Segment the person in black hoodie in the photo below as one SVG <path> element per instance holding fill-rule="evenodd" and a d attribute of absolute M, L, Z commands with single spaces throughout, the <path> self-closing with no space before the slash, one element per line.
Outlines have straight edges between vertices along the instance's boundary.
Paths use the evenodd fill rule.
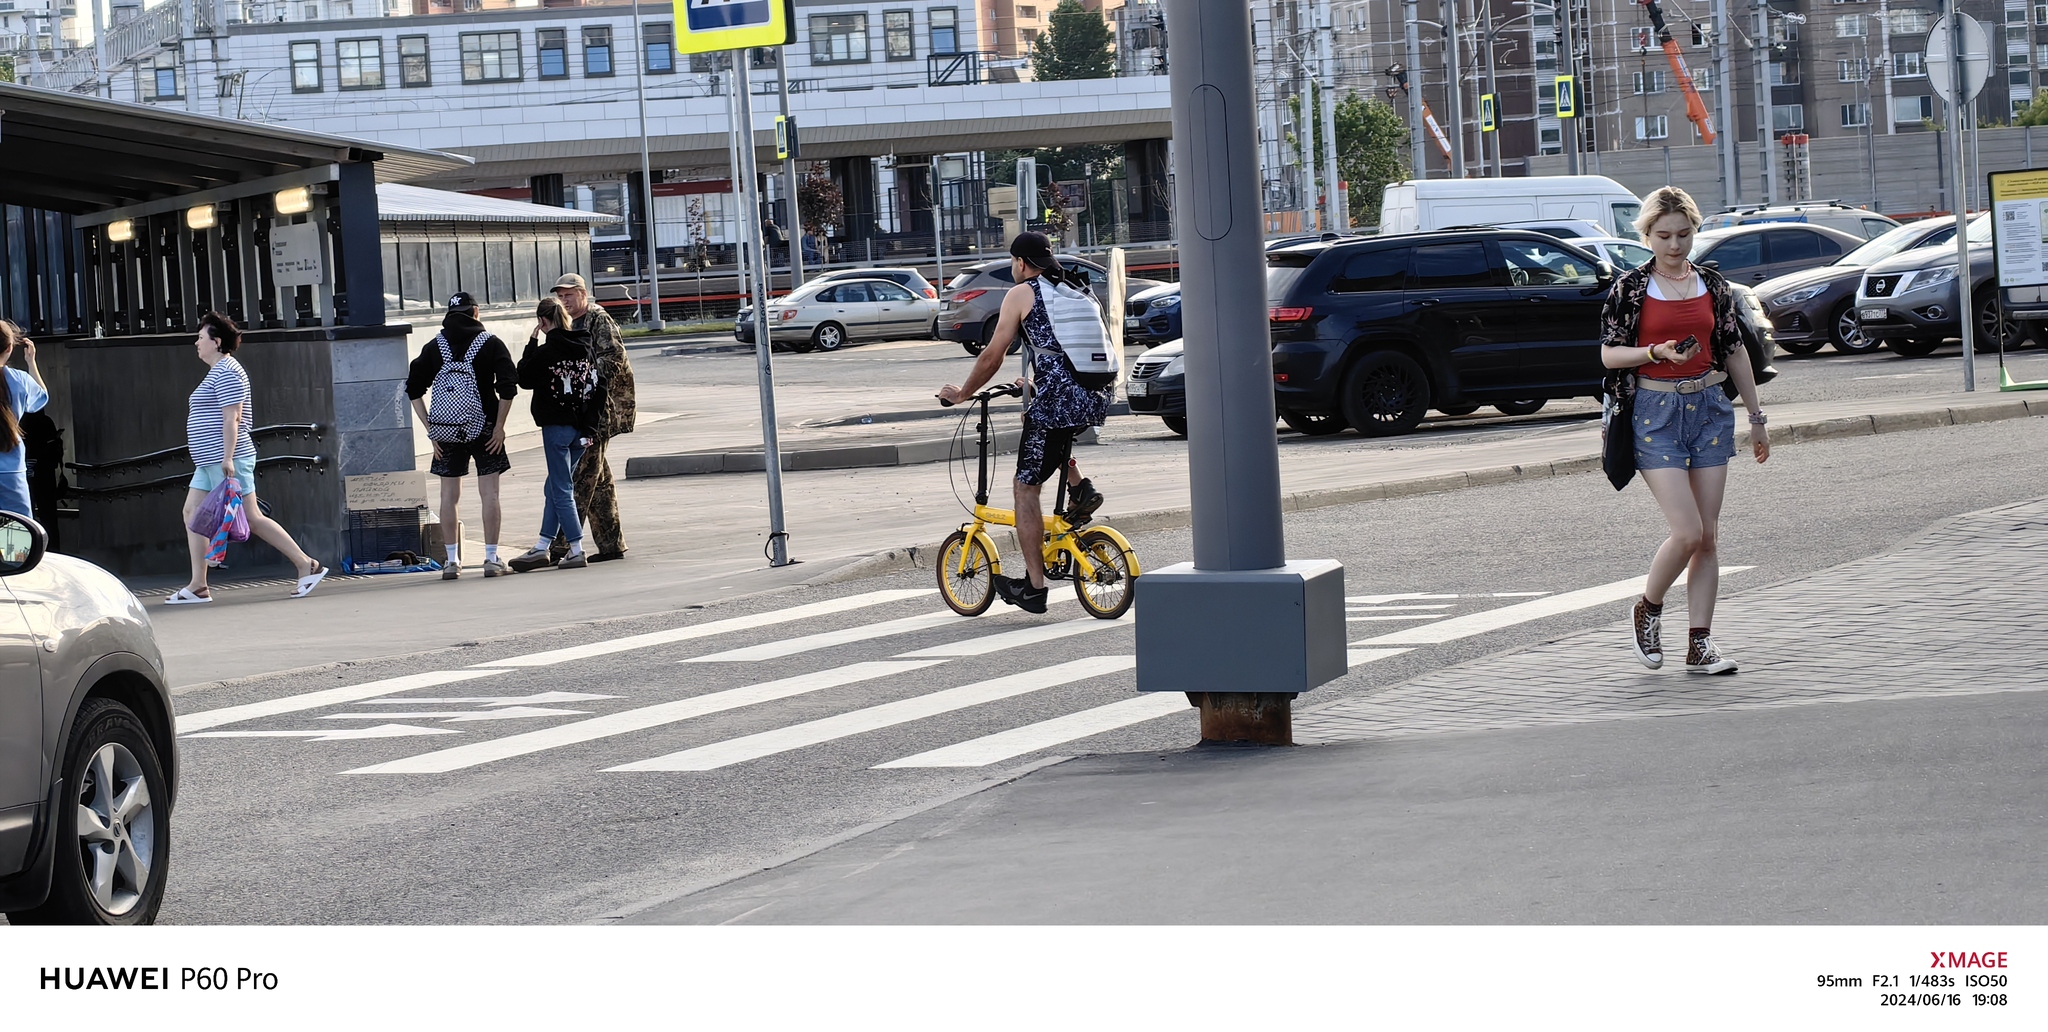
<path fill-rule="evenodd" d="M 509 569 L 497 553 L 502 522 L 499 477 L 511 468 L 505 445 L 507 418 L 517 391 L 517 372 L 505 342 L 487 332 L 477 318 L 477 302 L 467 291 L 451 296 L 441 333 L 426 343 L 409 368 L 405 390 L 421 423 L 429 427 L 430 439 L 451 433 L 432 424 L 425 398 L 429 390 L 475 390 L 475 408 L 452 403 L 457 399 L 437 399 L 435 408 L 441 412 L 467 411 L 472 422 L 448 441 L 431 440 L 434 455 L 429 471 L 440 479 L 443 538 L 446 551 L 443 580 L 460 577 L 458 508 L 463 480 L 475 460 L 485 537 L 484 577 L 502 576 Z M 457 363 L 443 376 L 445 350 Z M 463 375 L 461 363 L 474 352 L 467 375 Z M 483 428 L 471 436 L 478 420 Z"/>
<path fill-rule="evenodd" d="M 518 384 L 532 392 L 531 411 L 535 423 L 541 428 L 548 473 L 544 489 L 544 514 L 536 547 L 509 562 L 512 570 L 525 573 L 552 565 L 565 569 L 583 568 L 588 564 L 583 547 L 583 529 L 575 506 L 573 473 L 584 451 L 593 444 L 606 411 L 588 332 L 575 330 L 562 302 L 549 296 L 539 302 L 536 325 L 517 366 Z M 557 562 L 550 556 L 549 546 L 558 531 L 568 542 L 568 553 Z"/>

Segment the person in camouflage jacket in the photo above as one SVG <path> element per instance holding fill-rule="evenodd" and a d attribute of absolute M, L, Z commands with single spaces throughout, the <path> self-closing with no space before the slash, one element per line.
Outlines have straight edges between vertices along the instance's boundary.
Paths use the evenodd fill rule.
<path fill-rule="evenodd" d="M 605 399 L 604 416 L 592 446 L 584 454 L 573 475 L 576 506 L 589 529 L 593 547 L 590 562 L 600 562 L 623 558 L 627 552 L 612 473 L 605 453 L 610 438 L 632 432 L 636 420 L 635 379 L 617 324 L 603 307 L 591 301 L 587 285 L 581 276 L 572 273 L 562 276 L 553 290 L 570 314 L 575 330 L 588 332 L 599 379 L 599 390 Z M 556 551 L 566 550 L 566 542 L 557 540 Z"/>

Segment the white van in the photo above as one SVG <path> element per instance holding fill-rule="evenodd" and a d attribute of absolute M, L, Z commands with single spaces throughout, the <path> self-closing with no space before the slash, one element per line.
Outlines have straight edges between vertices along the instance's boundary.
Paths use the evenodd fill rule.
<path fill-rule="evenodd" d="M 1620 238 L 1633 239 L 1637 236 L 1633 223 L 1640 210 L 1640 200 L 1613 179 L 1595 175 L 1572 176 L 1411 180 L 1388 184 L 1384 189 L 1380 229 L 1381 234 L 1431 231 L 1453 227 L 1525 223 L 1557 219 L 1581 219 L 1593 222 Z"/>

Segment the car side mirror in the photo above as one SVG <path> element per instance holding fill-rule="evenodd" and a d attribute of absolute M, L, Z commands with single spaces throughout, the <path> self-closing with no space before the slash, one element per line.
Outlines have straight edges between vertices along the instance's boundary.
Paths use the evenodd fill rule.
<path fill-rule="evenodd" d="M 1610 283 L 1615 279 L 1616 273 L 1612 264 L 1605 260 L 1598 260 L 1596 264 L 1596 277 L 1600 283 L 1604 285 Z"/>
<path fill-rule="evenodd" d="M 29 517 L 7 512 L 0 512 L 0 576 L 9 576 L 30 571 L 38 565 L 46 553 L 48 538 L 45 529 Z"/>
<path fill-rule="evenodd" d="M 1720 267 L 1718 260 L 1710 260 L 1699 263 L 1702 267 L 1718 271 Z"/>

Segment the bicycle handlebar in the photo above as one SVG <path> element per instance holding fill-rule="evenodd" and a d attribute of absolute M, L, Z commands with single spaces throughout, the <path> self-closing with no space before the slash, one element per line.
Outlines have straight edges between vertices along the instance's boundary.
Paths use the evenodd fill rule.
<path fill-rule="evenodd" d="M 1006 384 L 989 388 L 977 394 L 972 396 L 971 400 L 980 401 L 987 401 L 998 397 L 1017 396 L 1022 396 L 1022 388 L 1014 384 Z M 956 403 L 947 401 L 942 396 L 939 400 L 942 407 L 952 407 Z"/>

